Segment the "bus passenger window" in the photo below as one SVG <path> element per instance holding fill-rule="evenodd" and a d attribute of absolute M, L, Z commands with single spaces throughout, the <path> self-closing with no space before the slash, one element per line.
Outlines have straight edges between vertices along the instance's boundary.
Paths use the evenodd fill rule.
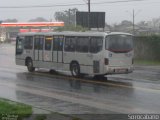
<path fill-rule="evenodd" d="M 43 47 L 44 37 L 41 37 L 39 40 L 39 50 L 43 50 Z"/>
<path fill-rule="evenodd" d="M 24 42 L 24 48 L 27 49 L 32 49 L 33 47 L 33 36 L 26 36 Z"/>
<path fill-rule="evenodd" d="M 34 43 L 34 49 L 37 50 L 43 50 L 43 36 L 35 36 Z"/>
<path fill-rule="evenodd" d="M 90 44 L 90 52 L 92 53 L 96 53 L 102 50 L 102 43 L 103 45 L 102 41 L 102 37 L 91 37 Z"/>
<path fill-rule="evenodd" d="M 76 51 L 81 52 L 88 52 L 89 46 L 89 37 L 79 37 L 78 36 L 77 41 Z"/>
<path fill-rule="evenodd" d="M 76 41 L 75 37 L 66 37 L 65 42 L 65 49 L 64 47 L 65 51 L 71 52 L 74 52 L 75 50 Z"/>
<path fill-rule="evenodd" d="M 47 51 L 51 50 L 51 40 L 45 40 L 45 50 L 49 50 Z"/>
<path fill-rule="evenodd" d="M 37 37 L 35 37 L 34 42 L 34 49 L 37 50 L 38 50 L 39 40 L 39 38 Z"/>
<path fill-rule="evenodd" d="M 58 36 L 54 36 L 53 45 L 53 50 L 58 51 L 62 51 L 63 49 L 63 37 Z"/>
<path fill-rule="evenodd" d="M 58 51 L 62 51 L 63 49 L 63 37 L 61 38 L 59 38 L 58 49 Z"/>
<path fill-rule="evenodd" d="M 23 50 L 23 38 L 17 37 L 16 40 L 16 55 L 21 54 L 22 54 Z"/>

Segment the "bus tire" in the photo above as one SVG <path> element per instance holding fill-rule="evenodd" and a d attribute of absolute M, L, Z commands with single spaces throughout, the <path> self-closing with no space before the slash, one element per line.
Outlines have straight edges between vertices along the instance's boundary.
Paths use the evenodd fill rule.
<path fill-rule="evenodd" d="M 71 73 L 73 77 L 80 77 L 80 67 L 78 63 L 76 62 L 72 62 L 70 66 Z"/>
<path fill-rule="evenodd" d="M 33 67 L 33 64 L 32 59 L 28 59 L 27 62 L 27 68 L 29 72 L 34 72 L 35 71 L 35 67 Z"/>

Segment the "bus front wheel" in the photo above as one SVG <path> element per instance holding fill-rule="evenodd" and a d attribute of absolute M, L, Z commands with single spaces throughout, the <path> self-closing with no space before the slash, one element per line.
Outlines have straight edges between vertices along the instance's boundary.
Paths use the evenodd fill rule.
<path fill-rule="evenodd" d="M 70 67 L 72 68 L 70 68 L 72 76 L 75 77 L 80 77 L 80 67 L 78 63 L 77 62 L 73 62 L 73 64 L 72 62 Z"/>
<path fill-rule="evenodd" d="M 27 62 L 27 68 L 29 72 L 34 72 L 35 71 L 35 67 L 33 67 L 33 63 L 31 59 L 28 59 Z"/>

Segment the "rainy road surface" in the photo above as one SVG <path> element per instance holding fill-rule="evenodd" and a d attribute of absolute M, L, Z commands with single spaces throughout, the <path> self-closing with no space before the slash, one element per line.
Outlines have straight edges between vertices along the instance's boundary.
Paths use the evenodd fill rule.
<path fill-rule="evenodd" d="M 112 75 L 108 76 L 108 81 L 84 80 L 85 79 L 80 80 L 67 78 L 63 77 L 58 77 L 55 75 L 51 74 L 47 71 L 43 70 L 37 71 L 34 73 L 29 73 L 25 66 L 19 66 L 15 65 L 14 46 L 13 44 L 0 44 L 0 97 L 9 99 L 20 102 L 29 104 L 42 109 L 51 111 L 56 112 L 68 114 L 85 114 L 96 113 L 96 114 L 111 113 L 160 113 L 160 67 L 147 66 L 135 67 L 135 71 L 131 74 L 125 75 Z"/>

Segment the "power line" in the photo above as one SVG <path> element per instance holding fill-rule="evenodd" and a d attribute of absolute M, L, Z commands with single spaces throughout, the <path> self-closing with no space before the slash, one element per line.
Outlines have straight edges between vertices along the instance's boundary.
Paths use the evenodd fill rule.
<path fill-rule="evenodd" d="M 86 3 L 87 5 L 87 1 L 86 0 L 82 0 Z"/>
<path fill-rule="evenodd" d="M 9 8 L 43 8 L 52 7 L 56 7 L 71 6 L 79 6 L 86 5 L 85 3 L 81 3 L 75 4 L 77 3 L 73 4 L 62 4 L 48 5 L 35 5 L 21 6 L 0 6 L 0 9 Z M 110 4 L 121 3 L 136 2 L 149 1 L 147 0 L 121 0 L 117 1 L 113 1 L 103 2 L 89 3 L 94 5 L 103 4 Z"/>
<path fill-rule="evenodd" d="M 121 3 L 125 3 L 134 2 L 138 2 L 149 1 L 147 0 L 123 0 L 119 1 L 111 1 L 105 2 L 107 1 L 102 2 L 92 3 L 93 4 L 108 4 Z M 153 1 L 154 0 L 152 0 L 152 1 Z"/>

